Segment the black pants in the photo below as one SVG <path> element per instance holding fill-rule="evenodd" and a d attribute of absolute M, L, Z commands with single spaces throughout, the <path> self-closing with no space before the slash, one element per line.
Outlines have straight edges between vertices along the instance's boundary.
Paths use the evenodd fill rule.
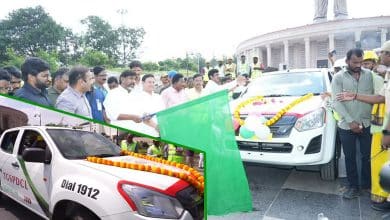
<path fill-rule="evenodd" d="M 358 134 L 354 133 L 350 130 L 346 130 L 338 128 L 339 132 L 339 136 L 342 144 L 343 151 L 345 155 L 345 161 L 348 181 L 351 188 L 359 189 L 359 178 L 356 159 L 357 139 L 360 143 L 361 163 L 361 182 L 360 186 L 364 189 L 371 189 L 371 169 L 370 160 L 371 144 L 371 140 L 370 127 L 366 127 L 368 128 L 363 128 L 363 133 Z"/>

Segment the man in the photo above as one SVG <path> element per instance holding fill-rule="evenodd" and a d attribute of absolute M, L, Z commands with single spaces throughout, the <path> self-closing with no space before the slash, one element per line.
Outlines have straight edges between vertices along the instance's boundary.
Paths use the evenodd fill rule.
<path fill-rule="evenodd" d="M 210 94 L 220 90 L 219 84 L 220 86 L 220 80 L 219 76 L 218 71 L 217 69 L 212 69 L 208 72 L 208 76 L 209 80 L 206 85 L 205 88 L 205 92 L 206 94 Z"/>
<path fill-rule="evenodd" d="M 253 58 L 253 62 L 250 68 L 249 78 L 254 79 L 261 76 L 262 74 L 261 70 L 265 69 L 264 68 L 263 64 L 259 62 L 259 60 L 257 56 L 254 56 Z"/>
<path fill-rule="evenodd" d="M 230 74 L 233 78 L 233 80 L 236 76 L 236 65 L 237 64 L 233 63 L 233 59 L 232 57 L 228 57 L 227 62 L 225 65 L 225 70 L 224 68 L 225 75 L 229 75 Z"/>
<path fill-rule="evenodd" d="M 8 72 L 4 69 L 1 69 L 0 67 L 0 94 L 6 94 L 8 95 L 11 90 L 12 90 L 10 82 L 11 78 Z"/>
<path fill-rule="evenodd" d="M 385 75 L 385 84 L 381 92 L 385 97 L 386 112 L 387 118 L 387 123 L 385 126 L 385 130 L 383 131 L 382 144 L 383 149 L 388 149 L 390 145 L 390 122 L 389 118 L 390 108 L 390 86 L 388 82 L 390 78 L 390 41 L 387 41 L 382 45 L 381 50 L 380 57 L 381 63 L 380 67 L 383 67 L 381 68 L 377 67 L 377 72 L 382 75 Z M 374 203 L 372 206 L 373 209 L 381 211 L 386 211 L 390 210 L 390 202 L 389 194 L 383 190 L 380 196 L 385 197 L 387 197 L 387 201 L 386 199 L 381 203 Z"/>
<path fill-rule="evenodd" d="M 195 74 L 193 77 L 193 83 L 194 87 L 190 89 L 186 90 L 187 96 L 189 100 L 191 100 L 196 99 L 200 97 L 204 94 L 203 89 L 203 84 L 202 75 L 200 74 Z"/>
<path fill-rule="evenodd" d="M 239 62 L 237 76 L 239 75 L 243 75 L 245 74 L 249 75 L 250 71 L 250 66 L 246 63 L 246 59 L 245 55 L 241 55 L 240 60 L 240 64 Z"/>
<path fill-rule="evenodd" d="M 177 73 L 178 75 L 177 71 L 173 70 L 171 70 L 167 73 L 168 77 L 168 83 L 167 85 L 169 86 L 164 87 L 161 89 L 159 94 L 163 94 L 161 93 L 168 88 L 169 88 L 172 83 L 172 79 Z"/>
<path fill-rule="evenodd" d="M 49 106 L 53 106 L 53 105 L 47 96 L 47 91 L 46 89 L 51 77 L 49 70 L 50 68 L 48 63 L 40 58 L 33 57 L 31 58 L 27 58 L 21 67 L 22 73 L 22 77 L 25 83 L 22 88 L 18 89 L 15 93 L 15 97 L 23 98 L 29 100 L 38 104 Z"/>
<path fill-rule="evenodd" d="M 162 84 L 157 87 L 156 88 L 155 93 L 160 94 L 161 94 L 162 91 L 170 86 L 170 81 L 168 77 L 168 74 L 167 73 L 163 73 L 160 78 L 161 83 Z"/>
<path fill-rule="evenodd" d="M 203 84 L 202 75 L 200 74 L 195 74 L 193 77 L 193 83 L 194 87 L 188 90 L 187 89 L 187 94 L 188 100 L 193 100 L 199 98 L 204 95 L 203 88 Z M 193 160 L 194 152 L 189 150 L 186 150 L 186 163 L 189 164 L 193 164 Z M 199 154 L 199 158 L 198 165 L 199 169 L 203 169 L 204 163 L 204 157 L 203 153 L 201 153 Z"/>
<path fill-rule="evenodd" d="M 56 107 L 57 108 L 71 113 L 76 114 L 90 118 L 92 118 L 92 112 L 91 107 L 85 95 L 87 91 L 90 91 L 94 82 L 94 74 L 87 68 L 83 66 L 77 66 L 72 68 L 69 72 L 69 85 L 60 95 L 57 100 Z"/>
<path fill-rule="evenodd" d="M 346 60 L 347 68 L 342 70 L 335 75 L 331 83 L 333 92 L 332 96 L 334 100 L 334 107 L 336 111 L 340 116 L 338 123 L 338 127 L 339 135 L 345 156 L 345 160 L 347 175 L 349 186 L 348 190 L 343 194 L 343 198 L 348 199 L 357 198 L 360 194 L 359 187 L 364 191 L 370 190 L 371 186 L 370 148 L 371 144 L 370 123 L 371 113 L 371 104 L 357 100 L 357 92 L 362 95 L 373 95 L 374 91 L 373 80 L 371 72 L 361 68 L 363 59 L 363 51 L 359 48 L 348 50 Z M 356 151 L 357 147 L 356 142 L 359 139 L 360 144 L 361 160 L 362 167 L 361 172 L 361 183 L 359 184 L 357 164 L 356 163 Z M 345 91 L 356 93 L 352 100 L 342 102 L 336 99 L 336 95 Z"/>
<path fill-rule="evenodd" d="M 11 75 L 11 83 L 12 91 L 11 89 L 10 95 L 14 95 L 16 91 L 17 90 L 21 87 L 22 81 L 21 77 L 22 79 L 21 73 L 16 67 L 12 66 L 8 66 L 3 68 Z"/>
<path fill-rule="evenodd" d="M 172 85 L 161 93 L 161 97 L 165 105 L 165 108 L 169 108 L 176 105 L 181 104 L 187 101 L 188 99 L 184 89 L 186 84 L 184 80 L 184 76 L 183 75 L 178 73 L 173 76 L 172 81 Z"/>
<path fill-rule="evenodd" d="M 139 61 L 132 61 L 129 65 L 131 71 L 133 71 L 136 75 L 136 83 L 134 89 L 135 93 L 136 92 L 142 91 L 142 86 L 140 82 L 141 80 L 141 76 L 143 72 L 143 67 L 141 62 Z"/>
<path fill-rule="evenodd" d="M 107 116 L 111 121 L 111 123 L 122 127 L 126 127 L 129 120 L 139 123 L 142 121 L 140 116 L 133 114 L 128 113 L 131 108 L 133 103 L 130 103 L 130 95 L 131 89 L 133 89 L 135 85 L 136 81 L 136 73 L 130 70 L 126 70 L 121 73 L 120 78 L 120 84 L 117 88 L 110 90 L 105 99 L 103 105 L 104 105 Z M 130 107 L 124 107 L 128 105 Z"/>
<path fill-rule="evenodd" d="M 93 69 L 93 72 L 95 76 L 95 82 L 93 86 L 94 89 L 97 90 L 101 91 L 104 96 L 105 98 L 108 92 L 104 86 L 105 82 L 106 84 L 107 77 L 107 73 L 104 67 L 99 66 L 95 66 Z"/>
<path fill-rule="evenodd" d="M 67 88 L 69 79 L 68 73 L 69 69 L 67 68 L 60 68 L 54 73 L 53 77 L 52 86 L 48 88 L 48 98 L 50 99 L 51 103 L 55 104 L 59 95 Z"/>
<path fill-rule="evenodd" d="M 223 62 L 223 59 L 219 59 L 218 62 L 217 66 L 214 68 L 218 70 L 219 76 L 221 78 L 225 77 L 225 73 L 224 72 L 225 66 Z"/>
<path fill-rule="evenodd" d="M 365 52 L 364 50 L 364 56 L 362 64 L 363 67 L 372 71 L 373 71 L 377 64 L 378 58 L 378 57 L 374 51 L 370 50 L 366 50 Z"/>
<path fill-rule="evenodd" d="M 96 87 L 92 86 L 90 90 L 85 93 L 85 95 L 90 105 L 92 114 L 92 118 L 99 121 L 109 123 L 109 121 L 106 116 L 105 114 L 105 110 L 103 104 L 105 97 L 103 91 L 104 90 L 98 89 L 100 87 Z"/>
<path fill-rule="evenodd" d="M 164 109 L 164 104 L 162 99 L 160 95 L 154 93 L 155 87 L 155 80 L 153 74 L 145 74 L 142 78 L 142 91 L 130 94 L 131 98 L 128 104 L 128 109 L 130 114 L 134 114 L 143 118 L 143 124 L 139 124 L 129 123 L 127 127 L 134 130 L 153 136 L 158 136 L 157 127 L 157 118 L 154 114 Z M 144 123 L 147 126 L 143 126 Z"/>
<path fill-rule="evenodd" d="M 202 68 L 201 75 L 202 73 L 204 84 L 206 84 L 207 83 L 209 79 L 208 74 L 208 72 L 212 69 L 210 65 L 210 62 L 206 62 L 206 64 L 205 62 L 206 66 Z"/>
<path fill-rule="evenodd" d="M 112 76 L 108 78 L 107 83 L 110 90 L 111 90 L 118 87 L 119 83 L 117 77 L 113 76 Z"/>
<path fill-rule="evenodd" d="M 210 94 L 224 89 L 228 89 L 229 91 L 230 92 L 237 88 L 239 83 L 240 77 L 237 78 L 237 80 L 232 81 L 228 83 L 221 85 L 221 80 L 219 77 L 218 70 L 216 69 L 211 69 L 208 74 L 209 79 L 210 79 L 206 86 L 204 90 L 205 94 Z"/>

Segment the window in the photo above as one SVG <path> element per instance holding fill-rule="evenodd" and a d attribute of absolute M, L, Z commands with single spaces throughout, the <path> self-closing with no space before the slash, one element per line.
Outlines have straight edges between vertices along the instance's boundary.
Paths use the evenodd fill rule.
<path fill-rule="evenodd" d="M 30 130 L 25 130 L 23 135 L 22 138 L 19 151 L 18 154 L 20 155 L 22 154 L 24 149 L 29 148 L 38 148 L 47 149 L 47 145 L 43 138 L 41 134 L 36 131 Z"/>
<path fill-rule="evenodd" d="M 20 131 L 12 131 L 5 134 L 3 140 L 1 144 L 1 149 L 5 152 L 12 154 L 14 147 L 17 136 L 19 132 Z"/>

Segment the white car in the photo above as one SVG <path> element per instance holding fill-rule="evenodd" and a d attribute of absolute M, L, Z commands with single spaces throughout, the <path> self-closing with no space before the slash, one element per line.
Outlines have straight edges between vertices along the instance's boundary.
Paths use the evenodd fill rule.
<path fill-rule="evenodd" d="M 203 198 L 193 185 L 179 178 L 150 172 L 96 163 L 86 160 L 87 156 L 93 156 L 121 164 L 130 163 L 164 168 L 172 171 L 179 172 L 179 168 L 138 157 L 128 156 L 121 156 L 120 148 L 99 134 L 72 129 L 38 126 L 26 126 L 7 130 L 1 135 L 0 166 L 0 191 L 4 194 L 46 219 L 169 219 L 178 219 L 187 220 L 203 218 Z"/>
<path fill-rule="evenodd" d="M 309 93 L 313 93 L 312 97 L 296 105 L 290 109 L 274 124 L 269 127 L 272 134 L 269 138 L 243 138 L 240 134 L 240 126 L 236 130 L 236 138 L 240 153 L 243 161 L 249 162 L 278 165 L 294 166 L 299 169 L 307 169 L 311 170 L 315 169 L 319 171 L 323 180 L 333 180 L 337 177 L 338 165 L 338 156 L 340 147 L 336 138 L 336 122 L 332 114 L 332 109 L 329 100 L 322 98 L 320 94 L 326 93 L 331 94 L 331 76 L 326 69 L 305 69 L 303 70 L 292 70 L 270 73 L 266 73 L 249 84 L 248 87 L 238 99 L 231 101 L 231 111 L 234 113 L 239 105 L 243 106 L 239 113 L 239 117 L 244 121 L 249 115 L 263 116 L 268 120 L 274 116 L 282 109 L 295 100 Z M 245 101 L 257 96 L 263 96 L 265 101 L 260 103 L 245 103 Z"/>

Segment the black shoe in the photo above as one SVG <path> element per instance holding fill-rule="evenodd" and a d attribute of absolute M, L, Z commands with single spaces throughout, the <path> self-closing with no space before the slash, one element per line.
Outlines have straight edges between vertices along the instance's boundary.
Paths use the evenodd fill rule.
<path fill-rule="evenodd" d="M 373 203 L 371 206 L 372 209 L 379 211 L 386 211 L 390 210 L 390 202 L 384 201 L 386 202 L 380 203 Z"/>
<path fill-rule="evenodd" d="M 360 194 L 358 189 L 354 188 L 350 188 L 345 192 L 343 194 L 343 198 L 348 199 L 353 199 L 359 197 Z"/>

